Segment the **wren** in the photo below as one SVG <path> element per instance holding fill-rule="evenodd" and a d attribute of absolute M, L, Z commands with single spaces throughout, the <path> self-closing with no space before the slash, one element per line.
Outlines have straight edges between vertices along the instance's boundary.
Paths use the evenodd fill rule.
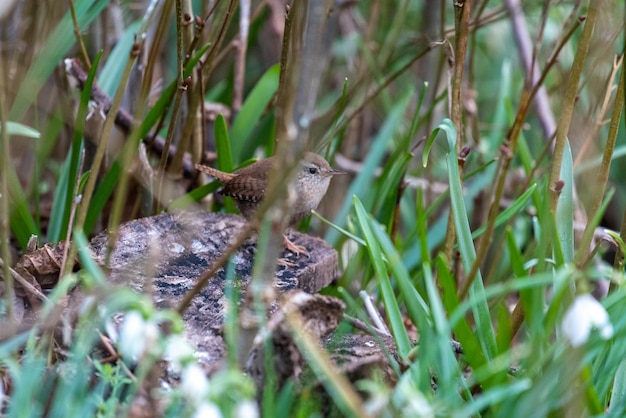
<path fill-rule="evenodd" d="M 233 198 L 241 214 L 247 219 L 251 219 L 263 200 L 265 196 L 271 170 L 274 160 L 274 156 L 256 162 L 233 173 L 226 173 L 210 167 L 196 164 L 196 169 L 217 179 L 223 186 L 222 194 Z M 323 157 L 310 152 L 306 152 L 300 162 L 295 183 L 296 198 L 290 213 L 289 225 L 294 226 L 309 215 L 317 207 L 327 191 L 331 179 L 334 175 L 345 174 L 345 172 L 333 169 Z M 284 244 L 287 249 L 295 253 L 307 254 L 307 250 L 290 242 L 285 235 Z"/>

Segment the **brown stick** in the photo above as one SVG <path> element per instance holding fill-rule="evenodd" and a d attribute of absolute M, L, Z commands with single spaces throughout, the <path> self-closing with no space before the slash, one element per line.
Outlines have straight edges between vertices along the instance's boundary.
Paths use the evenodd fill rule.
<path fill-rule="evenodd" d="M 96 104 L 96 106 L 106 114 L 110 111 L 112 104 L 111 98 L 94 83 L 92 89 L 91 98 Z M 134 118 L 129 112 L 121 107 L 115 116 L 115 124 L 124 134 L 130 134 L 134 124 Z M 87 78 L 87 74 L 80 64 L 79 60 L 75 58 L 71 60 L 71 64 L 68 68 L 68 74 L 72 76 L 78 83 L 78 88 L 82 90 Z M 191 178 L 195 172 L 194 166 L 189 155 L 185 155 L 182 163 L 183 173 L 186 178 Z M 165 148 L 165 141 L 162 137 L 156 136 L 151 146 L 152 151 L 159 154 L 163 153 Z M 176 146 L 170 144 L 167 155 L 167 163 L 171 162 L 176 152 Z M 202 162 L 205 163 L 214 160 L 214 155 L 205 151 Z M 147 141 L 143 140 L 148 146 Z"/>

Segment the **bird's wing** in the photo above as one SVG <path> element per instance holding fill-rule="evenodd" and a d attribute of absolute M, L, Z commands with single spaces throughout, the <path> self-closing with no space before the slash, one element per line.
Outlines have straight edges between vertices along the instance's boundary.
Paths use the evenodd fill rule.
<path fill-rule="evenodd" d="M 223 195 L 229 196 L 241 201 L 252 202 L 261 202 L 265 194 L 267 183 L 267 179 L 238 176 L 230 181 L 224 188 L 222 192 Z"/>

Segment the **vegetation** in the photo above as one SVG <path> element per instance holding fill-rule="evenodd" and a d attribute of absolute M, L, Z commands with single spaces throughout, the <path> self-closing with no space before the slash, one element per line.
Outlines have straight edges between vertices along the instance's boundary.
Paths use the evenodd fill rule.
<path fill-rule="evenodd" d="M 423 1 L 295 2 L 235 0 L 138 2 L 104 0 L 57 2 L 10 0 L 0 7 L 0 250 L 3 323 L 0 332 L 0 414 L 8 416 L 287 416 L 336 415 L 459 417 L 623 416 L 626 412 L 626 290 L 624 278 L 626 184 L 620 158 L 626 153 L 624 52 L 626 11 L 621 0 L 553 1 Z M 364 306 L 371 296 L 392 336 L 397 356 L 389 356 L 393 379 L 375 375 L 352 383 L 341 377 L 324 352 L 296 327 L 292 330 L 314 374 L 322 383 L 332 406 L 325 405 L 312 388 L 290 384 L 257 388 L 234 360 L 228 368 L 207 377 L 195 363 L 192 347 L 184 340 L 182 317 L 173 309 L 157 309 L 148 296 L 106 285 L 106 269 L 89 258 L 88 238 L 106 229 L 113 240 L 121 222 L 198 205 L 218 185 L 198 183 L 192 163 L 203 162 L 229 172 L 261 156 L 278 155 L 289 168 L 304 148 L 318 152 L 351 176 L 336 178 L 320 210 L 302 228 L 322 237 L 339 252 L 340 278 L 323 292 L 344 300 L 349 316 L 374 325 Z M 33 253 L 33 234 L 40 245 L 62 243 L 58 277 L 52 282 L 29 282 L 20 269 L 19 255 Z M 262 226 L 255 279 L 269 287 L 281 241 Z M 92 296 L 75 317 L 62 310 L 76 285 Z M 164 359 L 181 379 L 178 387 L 159 389 L 157 371 Z M 235 352 L 237 325 L 224 327 L 228 352 Z M 285 207 L 284 185 L 276 178 L 274 207 Z M 28 297 L 31 313 L 20 311 L 16 300 Z M 337 333 L 357 332 L 348 320 Z M 112 320 L 122 311 L 125 315 L 120 328 Z M 215 210 L 234 211 L 232 201 Z M 110 353 L 100 351 L 110 341 Z"/>

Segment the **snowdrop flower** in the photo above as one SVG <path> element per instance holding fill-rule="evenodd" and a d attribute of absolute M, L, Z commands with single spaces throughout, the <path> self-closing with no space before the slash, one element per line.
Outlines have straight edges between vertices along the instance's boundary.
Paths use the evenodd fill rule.
<path fill-rule="evenodd" d="M 203 402 L 197 409 L 192 418 L 222 418 L 221 412 L 218 407 L 214 404 L 209 402 Z"/>
<path fill-rule="evenodd" d="M 180 387 L 182 392 L 189 398 L 200 404 L 207 397 L 209 390 L 209 382 L 202 368 L 196 363 L 191 363 L 184 368 L 181 377 L 181 383 Z"/>
<path fill-rule="evenodd" d="M 154 349 L 159 336 L 159 331 L 157 326 L 153 323 L 149 321 L 145 321 L 140 313 L 136 311 L 131 311 L 126 313 L 119 337 L 119 350 L 125 358 L 135 360 L 139 359 L 146 349 Z"/>
<path fill-rule="evenodd" d="M 588 294 L 582 294 L 576 298 L 565 314 L 561 325 L 561 329 L 564 335 L 570 342 L 573 347 L 577 347 L 585 343 L 588 339 L 592 328 L 597 328 L 602 338 L 607 339 L 612 337 L 613 333 L 613 327 L 610 322 L 608 314 L 605 309 L 595 298 Z"/>
<path fill-rule="evenodd" d="M 190 343 L 181 335 L 175 334 L 168 338 L 167 344 L 165 349 L 164 358 L 167 360 L 174 371 L 180 372 L 184 364 L 194 361 L 194 350 Z"/>
<path fill-rule="evenodd" d="M 117 343 L 119 340 L 119 336 L 118 331 L 114 323 L 111 318 L 107 318 L 105 322 L 104 326 L 106 334 L 110 339 L 113 343 Z"/>
<path fill-rule="evenodd" d="M 259 418 L 259 412 L 257 403 L 252 400 L 248 399 L 244 400 L 238 404 L 235 410 L 234 416 L 238 418 Z"/>

